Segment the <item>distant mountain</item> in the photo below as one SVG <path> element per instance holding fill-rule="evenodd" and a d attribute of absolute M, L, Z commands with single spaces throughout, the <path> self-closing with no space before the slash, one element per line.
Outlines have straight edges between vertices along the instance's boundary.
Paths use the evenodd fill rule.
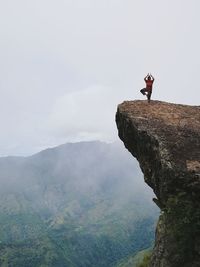
<path fill-rule="evenodd" d="M 12 157 L 0 158 L 0 266 L 25 267 L 104 267 L 115 266 L 124 258 L 148 247 L 152 244 L 155 222 L 158 212 L 151 200 L 153 194 L 144 184 L 138 165 L 120 143 L 108 144 L 99 142 L 68 143 L 55 148 L 48 149 L 29 157 Z"/>

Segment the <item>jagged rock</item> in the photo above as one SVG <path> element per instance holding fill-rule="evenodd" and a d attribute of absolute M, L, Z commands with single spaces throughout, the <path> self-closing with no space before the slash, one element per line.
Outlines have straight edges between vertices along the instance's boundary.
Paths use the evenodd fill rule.
<path fill-rule="evenodd" d="M 144 175 L 145 182 L 153 189 L 157 198 L 153 200 L 159 207 L 161 211 L 156 231 L 156 239 L 150 266 L 153 267 L 200 267 L 200 106 L 191 106 L 174 104 L 157 101 L 153 101 L 149 104 L 145 101 L 126 101 L 118 106 L 116 117 L 116 121 L 120 138 L 124 142 L 125 146 L 139 162 L 141 168 Z"/>

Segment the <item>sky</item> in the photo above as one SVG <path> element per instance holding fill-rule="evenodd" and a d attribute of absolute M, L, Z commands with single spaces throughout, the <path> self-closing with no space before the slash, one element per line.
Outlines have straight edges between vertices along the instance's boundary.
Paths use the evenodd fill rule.
<path fill-rule="evenodd" d="M 1 124 L 0 139 L 0 156 L 15 155 L 29 155 L 46 148 L 69 142 L 96 140 L 111 142 L 118 139 L 117 130 L 115 124 L 115 114 L 118 104 L 126 100 L 144 99 L 139 90 L 145 86 L 143 78 L 149 71 L 155 78 L 152 99 L 192 105 L 199 105 L 200 93 L 198 80 L 200 65 L 200 55 L 199 51 L 200 43 L 200 18 L 199 14 L 200 4 L 199 0 L 169 0 L 165 1 L 153 0 L 28 0 L 0 1 L 0 120 Z"/>

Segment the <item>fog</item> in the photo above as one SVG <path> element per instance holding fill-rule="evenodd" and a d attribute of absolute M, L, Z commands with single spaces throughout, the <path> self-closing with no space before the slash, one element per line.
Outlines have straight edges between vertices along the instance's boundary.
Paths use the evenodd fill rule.
<path fill-rule="evenodd" d="M 200 3 L 196 0 L 159 1 L 135 0 L 101 0 L 61 0 L 57 1 L 47 0 L 27 1 L 23 0 L 0 1 L 0 32 L 1 36 L 0 51 L 0 119 L 1 123 L 0 142 L 0 155 L 30 155 L 43 149 L 64 143 L 87 140 L 99 140 L 114 141 L 118 139 L 114 119 L 117 104 L 124 100 L 143 99 L 139 92 L 144 85 L 143 77 L 150 71 L 155 77 L 155 83 L 152 98 L 161 100 L 195 105 L 199 105 L 199 93 L 197 80 L 199 67 L 199 47 L 200 43 L 199 32 L 199 13 Z"/>
<path fill-rule="evenodd" d="M 18 266 L 41 265 L 43 260 L 45 266 L 67 266 L 71 265 L 78 266 L 110 266 L 132 254 L 151 246 L 154 236 L 155 223 L 159 212 L 155 204 L 151 200 L 153 194 L 149 188 L 144 186 L 143 178 L 137 164 L 123 147 L 122 143 L 108 144 L 100 142 L 81 142 L 77 143 L 70 143 L 42 151 L 29 157 L 12 157 L 0 158 L 0 216 L 1 234 L 2 260 L 13 262 Z M 37 265 L 35 259 L 39 262 Z"/>
<path fill-rule="evenodd" d="M 146 216 L 154 216 L 156 211 L 156 207 L 151 201 L 153 194 L 152 190 L 144 183 L 143 178 L 138 165 L 133 159 L 129 152 L 124 149 L 122 143 L 109 144 L 98 142 L 81 142 L 79 143 L 63 145 L 52 149 L 45 150 L 30 157 L 19 158 L 15 157 L 0 158 L 0 178 L 1 188 L 0 209 L 8 212 L 21 212 L 21 209 L 26 211 L 41 213 L 42 216 L 48 212 L 53 216 L 57 216 L 61 213 L 65 214 L 66 205 L 71 206 L 74 213 L 74 206 L 78 213 L 82 212 L 85 208 L 86 203 L 92 207 L 102 202 L 106 202 L 105 210 L 109 211 L 109 206 L 114 207 L 118 210 L 124 206 L 131 205 L 141 207 Z"/>

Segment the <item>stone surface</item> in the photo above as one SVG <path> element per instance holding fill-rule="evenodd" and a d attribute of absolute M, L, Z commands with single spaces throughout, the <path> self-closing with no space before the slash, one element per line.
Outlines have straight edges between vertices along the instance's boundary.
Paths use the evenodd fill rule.
<path fill-rule="evenodd" d="M 161 208 L 161 213 L 157 227 L 155 245 L 150 266 L 153 267 L 195 267 L 200 266 L 200 106 L 191 106 L 174 104 L 157 101 L 153 101 L 149 104 L 145 101 L 126 101 L 119 105 L 117 110 L 116 119 L 119 135 L 125 146 L 139 162 L 141 168 L 144 175 L 145 182 L 153 189 L 157 198 L 153 200 Z"/>

